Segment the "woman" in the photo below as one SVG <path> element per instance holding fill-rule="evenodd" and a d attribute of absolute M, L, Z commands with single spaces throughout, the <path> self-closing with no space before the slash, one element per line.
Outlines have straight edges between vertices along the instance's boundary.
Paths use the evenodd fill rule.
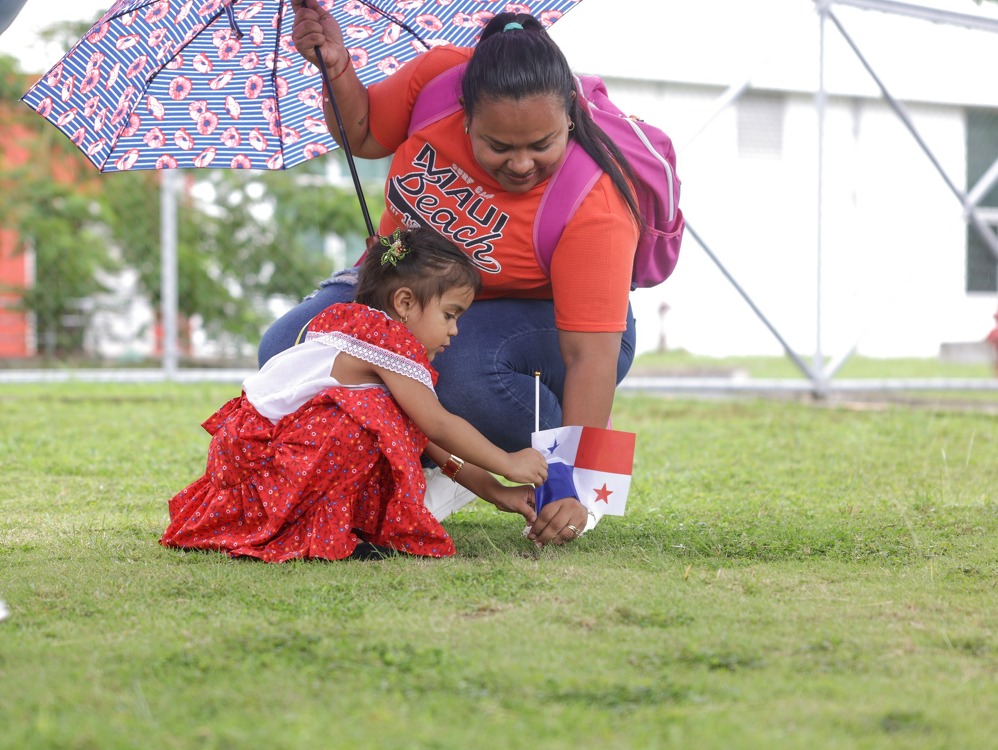
<path fill-rule="evenodd" d="M 452 240 L 471 257 L 482 274 L 483 288 L 462 321 L 462 336 L 437 362 L 440 401 L 506 451 L 528 446 L 534 423 L 534 372 L 541 372 L 540 428 L 566 424 L 605 427 L 610 418 L 615 388 L 633 361 L 635 332 L 628 301 L 634 250 L 643 224 L 629 184 L 627 162 L 592 121 L 576 95 L 574 77 L 562 53 L 532 15 L 505 13 L 492 18 L 474 50 L 443 45 L 422 55 L 368 90 L 356 78 L 338 23 L 313 0 L 297 5 L 293 38 L 297 49 L 314 64 L 317 47 L 328 70 L 353 155 L 364 158 L 392 157 L 379 234 L 414 224 L 429 225 Z M 570 138 L 587 151 L 604 171 L 568 224 L 553 255 L 549 278 L 535 262 L 532 228 L 546 183 L 564 158 Z M 273 325 L 260 344 L 261 362 L 293 344 L 310 319 L 331 303 L 351 299 L 352 287 L 335 278 Z M 420 90 L 436 76 L 461 63 L 468 63 L 461 84 L 461 110 L 409 134 L 412 109 Z M 573 496 L 545 505 L 528 535 L 540 544 L 568 542 L 593 526 L 597 519 Z M 327 123 L 336 122 L 327 102 Z"/>

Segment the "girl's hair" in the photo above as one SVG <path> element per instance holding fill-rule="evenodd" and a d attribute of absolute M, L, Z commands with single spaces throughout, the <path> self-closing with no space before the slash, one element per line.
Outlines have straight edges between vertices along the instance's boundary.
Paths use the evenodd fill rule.
<path fill-rule="evenodd" d="M 393 235 L 374 243 L 369 247 L 358 273 L 358 281 L 354 301 L 387 312 L 393 312 L 391 298 L 397 290 L 403 287 L 411 288 L 421 307 L 451 289 L 463 287 L 470 288 L 477 294 L 481 286 L 480 274 L 468 256 L 458 249 L 455 244 L 431 228 L 417 226 L 399 233 L 400 246 L 394 258 L 385 258 L 395 252 L 390 249 Z"/>
<path fill-rule="evenodd" d="M 486 26 L 467 66 L 462 85 L 465 111 L 472 115 L 481 100 L 521 99 L 537 95 L 555 95 L 564 101 L 565 111 L 575 126 L 570 134 L 612 180 L 641 228 L 646 226 L 631 186 L 634 176 L 632 168 L 619 149 L 593 120 L 586 108 L 580 106 L 575 77 L 564 55 L 536 18 L 528 14 L 507 12 L 496 15 Z M 512 23 L 519 24 L 522 28 L 505 28 Z"/>

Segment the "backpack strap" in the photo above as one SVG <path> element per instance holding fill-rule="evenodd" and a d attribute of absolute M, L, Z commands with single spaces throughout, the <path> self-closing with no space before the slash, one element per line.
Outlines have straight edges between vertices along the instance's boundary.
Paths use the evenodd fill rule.
<path fill-rule="evenodd" d="M 410 135 L 433 123 L 462 109 L 460 102 L 461 84 L 467 63 L 461 63 L 432 78 L 420 91 L 413 106 L 408 131 Z"/>
<path fill-rule="evenodd" d="M 570 139 L 563 162 L 549 179 L 547 186 L 539 204 L 533 227 L 533 241 L 536 260 L 544 273 L 549 277 L 551 258 L 565 228 L 587 195 L 602 175 L 602 171 L 593 159 L 575 140 Z"/>
<path fill-rule="evenodd" d="M 550 277 L 550 264 L 555 249 L 566 227 L 587 195 L 602 175 L 602 170 L 592 158 L 574 139 L 570 139 L 563 162 L 550 178 L 539 205 L 533 228 L 533 241 L 536 260 L 546 276 Z M 593 87 L 603 86 L 602 80 L 595 76 L 575 76 L 577 95 L 587 109 Z"/>

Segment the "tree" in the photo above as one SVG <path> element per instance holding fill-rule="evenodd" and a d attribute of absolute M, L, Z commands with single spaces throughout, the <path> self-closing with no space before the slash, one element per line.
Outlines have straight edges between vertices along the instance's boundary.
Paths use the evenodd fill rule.
<path fill-rule="evenodd" d="M 113 270 L 115 265 L 101 230 L 99 212 L 93 202 L 96 183 L 90 180 L 77 181 L 74 176 L 83 170 L 82 158 L 63 136 L 53 129 L 51 133 L 38 133 L 35 118 L 18 100 L 25 83 L 12 58 L 0 55 L 0 127 L 5 145 L 0 155 L 0 183 L 4 196 L 0 209 L 0 223 L 15 232 L 15 252 L 34 252 L 35 285 L 22 291 L 18 309 L 34 313 L 38 340 L 47 354 L 52 355 L 80 350 L 87 319 L 87 300 L 106 289 L 97 275 L 97 270 Z"/>
<path fill-rule="evenodd" d="M 322 247 L 325 234 L 351 235 L 365 230 L 354 192 L 325 185 L 303 188 L 300 182 L 310 174 L 303 164 L 293 171 L 257 172 L 234 170 L 185 170 L 185 187 L 179 201 L 178 240 L 178 311 L 184 318 L 199 315 L 210 333 L 225 333 L 253 343 L 272 317 L 266 303 L 272 297 L 299 299 L 332 271 Z M 157 172 L 112 173 L 103 176 L 102 214 L 125 264 L 139 271 L 140 284 L 158 310 L 161 286 L 160 237 L 160 180 Z"/>
<path fill-rule="evenodd" d="M 161 261 L 160 175 L 152 170 L 98 175 L 89 162 L 59 131 L 26 108 L 18 99 L 32 82 L 17 70 L 16 61 L 0 55 L 0 129 L 7 144 L 14 138 L 23 157 L 18 162 L 0 153 L 0 183 L 6 196 L 0 209 L 0 221 L 17 232 L 19 251 L 34 250 L 37 285 L 22 296 L 21 308 L 35 313 L 41 341 L 56 342 L 51 351 L 75 351 L 82 343 L 81 316 L 85 301 L 106 290 L 100 279 L 126 266 L 138 270 L 140 286 L 157 311 L 160 305 Z M 271 317 L 266 302 L 275 296 L 297 301 L 332 270 L 323 252 L 323 236 L 330 233 L 362 237 L 366 232 L 353 190 L 324 185 L 321 163 L 311 162 L 286 172 L 185 170 L 186 188 L 180 202 L 178 232 L 179 314 L 188 318 L 199 315 L 210 332 L 226 333 L 254 344 Z"/>

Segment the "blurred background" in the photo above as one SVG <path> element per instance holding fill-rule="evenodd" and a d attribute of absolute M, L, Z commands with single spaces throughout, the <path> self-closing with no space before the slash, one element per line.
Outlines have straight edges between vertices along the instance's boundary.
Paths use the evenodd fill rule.
<path fill-rule="evenodd" d="M 998 3 L 988 0 L 923 2 L 778 0 L 690 2 L 583 0 L 550 30 L 578 72 L 602 75 L 616 104 L 668 132 L 675 144 L 688 230 L 677 270 L 663 285 L 632 294 L 644 361 L 704 363 L 714 358 L 787 357 L 801 376 L 829 380 L 851 357 L 968 363 L 993 377 L 998 346 L 987 341 L 998 324 L 998 85 Z M 0 15 L 0 372 L 50 367 L 154 367 L 174 349 L 181 368 L 255 368 L 256 344 L 267 325 L 333 271 L 354 263 L 363 247 L 364 222 L 342 154 L 336 151 L 286 171 L 267 172 L 202 169 L 177 172 L 176 342 L 163 342 L 162 173 L 151 171 L 99 174 L 71 142 L 19 99 L 98 18 L 110 3 L 2 0 Z M 386 164 L 358 161 L 371 215 L 378 216 Z"/>

